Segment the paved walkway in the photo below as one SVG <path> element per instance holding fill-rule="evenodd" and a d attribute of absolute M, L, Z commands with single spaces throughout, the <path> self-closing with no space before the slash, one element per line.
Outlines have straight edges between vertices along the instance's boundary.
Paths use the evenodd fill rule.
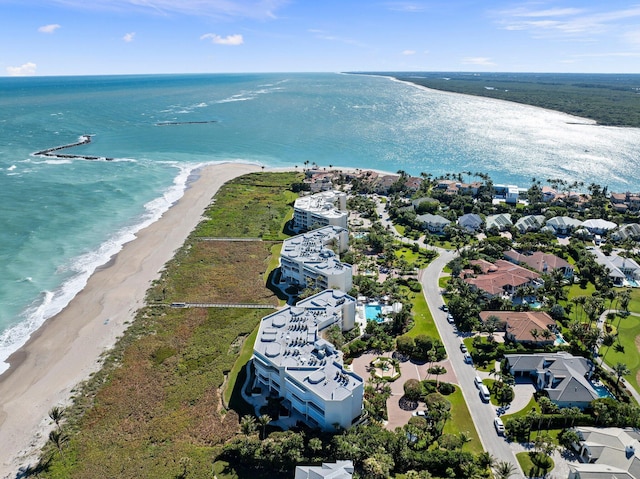
<path fill-rule="evenodd" d="M 387 401 L 388 419 L 385 428 L 392 431 L 406 424 L 412 416 L 413 411 L 424 408 L 425 404 L 420 402 L 415 410 L 405 410 L 400 407 L 400 400 L 404 393 L 404 383 L 410 379 L 416 379 L 420 381 L 428 378 L 435 379 L 435 376 L 429 375 L 428 370 L 431 366 L 439 365 L 444 367 L 448 373 L 438 376 L 439 382 L 445 382 L 456 383 L 456 378 L 449 360 L 433 363 L 418 363 L 411 361 L 400 362 L 400 366 L 401 376 L 395 381 L 387 383 L 391 388 L 391 395 Z M 351 366 L 352 370 L 362 377 L 365 382 L 372 376 L 367 369 L 371 362 L 382 355 L 372 353 L 366 353 L 355 359 Z M 391 357 L 391 353 L 385 353 L 381 356 Z"/>

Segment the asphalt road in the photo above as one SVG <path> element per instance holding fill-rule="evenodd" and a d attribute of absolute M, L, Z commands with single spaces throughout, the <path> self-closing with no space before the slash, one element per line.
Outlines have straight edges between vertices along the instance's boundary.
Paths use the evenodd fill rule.
<path fill-rule="evenodd" d="M 495 407 L 482 401 L 474 382 L 476 371 L 473 366 L 464 362 L 463 353 L 459 350 L 462 337 L 453 326 L 446 321 L 447 314 L 440 309 L 444 304 L 438 284 L 439 277 L 445 265 L 456 256 L 455 252 L 438 248 L 439 256 L 425 269 L 421 271 L 420 279 L 425 297 L 447 352 L 451 364 L 475 425 L 484 449 L 493 455 L 497 461 L 506 461 L 512 463 L 517 469 L 519 477 L 524 477 L 512 449 L 503 436 L 498 436 L 493 423 L 496 413 Z M 388 227 L 399 237 L 388 216 L 383 204 L 378 203 L 377 210 L 380 220 L 384 227 Z M 414 241 L 403 238 L 404 242 L 413 243 Z M 426 247 L 421 242 L 419 246 Z"/>
<path fill-rule="evenodd" d="M 440 309 L 444 302 L 441 296 L 438 280 L 444 266 L 455 257 L 455 252 L 439 249 L 440 255 L 422 272 L 421 279 L 424 295 L 446 349 L 447 353 L 480 438 L 484 449 L 492 454 L 499 461 L 507 461 L 518 467 L 518 463 L 510 446 L 503 437 L 497 435 L 493 422 L 496 416 L 495 407 L 482 401 L 474 382 L 476 371 L 473 366 L 464 362 L 463 354 L 460 350 L 460 345 L 463 336 L 458 333 L 454 326 L 448 323 L 446 319 L 447 314 Z"/>

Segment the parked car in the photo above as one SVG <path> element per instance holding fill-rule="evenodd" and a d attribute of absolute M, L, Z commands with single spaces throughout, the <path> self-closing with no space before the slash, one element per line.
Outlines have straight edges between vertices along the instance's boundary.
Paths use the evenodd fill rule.
<path fill-rule="evenodd" d="M 441 310 L 445 312 L 448 312 L 449 310 L 447 305 L 445 304 L 441 306 Z"/>
<path fill-rule="evenodd" d="M 472 364 L 473 362 L 473 360 L 471 356 L 467 351 L 465 354 L 464 352 L 464 362 L 468 364 Z"/>
<path fill-rule="evenodd" d="M 505 429 L 502 419 L 498 417 L 497 416 L 494 420 L 494 426 L 498 435 L 504 435 Z"/>
<path fill-rule="evenodd" d="M 461 352 L 466 353 L 468 352 L 468 350 L 465 344 L 461 342 L 460 344 L 460 348 Z"/>
<path fill-rule="evenodd" d="M 447 316 L 447 321 L 450 323 L 454 323 L 454 318 L 452 314 L 450 313 L 448 313 Z"/>
<path fill-rule="evenodd" d="M 425 417 L 427 412 L 426 410 L 417 410 L 412 413 L 412 416 Z"/>

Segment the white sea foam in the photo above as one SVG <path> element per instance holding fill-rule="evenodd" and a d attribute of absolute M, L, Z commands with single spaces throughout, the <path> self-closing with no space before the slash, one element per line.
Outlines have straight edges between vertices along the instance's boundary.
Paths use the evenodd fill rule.
<path fill-rule="evenodd" d="M 49 159 L 37 163 L 53 165 L 71 164 L 73 160 L 69 159 Z"/>
<path fill-rule="evenodd" d="M 122 229 L 104 242 L 95 250 L 79 256 L 73 259 L 66 265 L 58 269 L 58 273 L 70 273 L 71 277 L 64 282 L 60 287 L 53 291 L 45 291 L 28 307 L 20 315 L 20 322 L 0 334 L 0 374 L 10 367 L 5 361 L 10 355 L 26 343 L 30 336 L 48 319 L 54 316 L 64 309 L 69 303 L 86 285 L 88 280 L 98 267 L 105 264 L 129 242 L 135 240 L 137 232 L 155 222 L 174 204 L 183 196 L 190 175 L 197 169 L 210 163 L 186 164 L 182 163 L 168 162 L 176 167 L 179 171 L 171 186 L 167 188 L 161 196 L 144 204 L 145 213 L 130 226 Z M 26 278 L 26 282 L 32 279 Z"/>
<path fill-rule="evenodd" d="M 17 168 L 15 164 L 13 165 L 12 165 L 8 168 L 7 169 L 8 171 L 12 171 L 16 169 Z"/>

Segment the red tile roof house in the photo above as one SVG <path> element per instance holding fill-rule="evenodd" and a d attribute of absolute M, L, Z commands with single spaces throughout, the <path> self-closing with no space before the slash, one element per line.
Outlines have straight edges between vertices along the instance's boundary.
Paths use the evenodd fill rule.
<path fill-rule="evenodd" d="M 551 334 L 547 339 L 542 334 L 544 330 L 554 331 L 556 327 L 556 323 L 546 312 L 532 311 L 523 312 L 503 311 L 483 311 L 479 313 L 482 323 L 486 323 L 489 317 L 494 316 L 498 319 L 505 331 L 505 339 L 520 343 L 536 344 L 538 346 L 549 345 L 553 344 L 556 338 L 555 334 Z M 539 334 L 535 339 L 532 330 L 537 330 Z"/>
<path fill-rule="evenodd" d="M 569 279 L 573 277 L 574 271 L 573 266 L 563 259 L 555 255 L 537 251 L 529 255 L 521 254 L 514 250 L 510 250 L 504 253 L 504 255 L 507 260 L 519 265 L 524 264 L 541 273 L 550 273 L 555 270 L 561 270 L 563 273 L 565 278 Z"/>
<path fill-rule="evenodd" d="M 520 287 L 528 285 L 537 288 L 542 285 L 540 278 L 540 274 L 509 262 L 505 260 L 497 260 L 494 264 L 484 260 L 473 260 L 469 263 L 480 267 L 482 273 L 474 277 L 465 277 L 464 281 L 482 291 L 489 297 L 502 296 L 512 296 L 515 291 Z"/>

